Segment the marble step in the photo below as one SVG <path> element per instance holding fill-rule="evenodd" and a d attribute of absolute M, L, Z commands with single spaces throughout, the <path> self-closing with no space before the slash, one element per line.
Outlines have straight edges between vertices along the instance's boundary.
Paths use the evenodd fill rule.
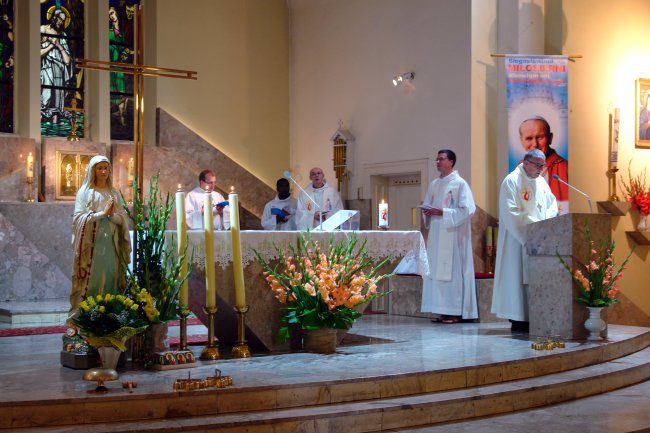
<path fill-rule="evenodd" d="M 17 326 L 26 325 L 32 326 L 41 325 L 63 325 L 67 319 L 70 307 L 69 298 L 55 298 L 57 299 L 21 301 L 12 301 L 0 302 L 0 322 Z"/>
<path fill-rule="evenodd" d="M 314 377 L 293 383 L 279 382 L 270 377 L 264 381 L 240 385 L 236 382 L 233 388 L 177 393 L 170 389 L 176 375 L 145 372 L 138 374 L 139 388 L 132 394 L 126 393 L 117 382 L 108 384 L 114 391 L 104 395 L 73 392 L 62 399 L 40 395 L 5 402 L 0 408 L 0 428 L 71 424 L 87 424 L 136 420 L 149 420 L 153 422 L 164 419 L 214 415 L 225 416 L 247 411 L 265 411 L 331 405 L 348 402 L 367 402 L 443 392 L 450 392 L 539 377 L 568 371 L 577 368 L 593 366 L 627 356 L 650 347 L 650 333 L 642 329 L 624 329 L 629 338 L 602 343 L 568 342 L 565 350 L 531 351 L 529 357 L 507 361 L 430 371 L 374 376 L 360 375 L 345 379 Z M 214 368 L 207 365 L 192 370 L 192 377 L 205 377 Z M 85 384 L 74 384 L 76 388 L 85 387 Z"/>
<path fill-rule="evenodd" d="M 101 423 L 83 425 L 83 432 L 133 432 L 159 433 L 175 431 L 191 431 L 233 433 L 282 432 L 345 433 L 368 432 L 429 425 L 513 412 L 577 399 L 607 392 L 644 381 L 650 378 L 650 347 L 615 360 L 572 370 L 537 377 L 463 389 L 392 398 L 305 407 L 198 416 L 188 416 L 166 419 Z M 58 432 L 79 431 L 80 425 L 54 427 L 13 429 L 14 432 Z"/>

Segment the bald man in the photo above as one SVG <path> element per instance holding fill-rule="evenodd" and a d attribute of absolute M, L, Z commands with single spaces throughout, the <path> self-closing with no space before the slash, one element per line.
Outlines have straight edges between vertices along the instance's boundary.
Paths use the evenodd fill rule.
<path fill-rule="evenodd" d="M 338 191 L 326 182 L 323 170 L 319 167 L 315 167 L 310 170 L 309 176 L 311 183 L 304 188 L 306 192 L 318 205 L 317 207 L 308 197 L 305 192 L 301 192 L 298 201 L 296 213 L 296 222 L 297 230 L 311 230 L 318 226 L 320 222 L 320 216 L 322 212 L 322 220 L 325 221 L 330 215 L 344 208 Z"/>

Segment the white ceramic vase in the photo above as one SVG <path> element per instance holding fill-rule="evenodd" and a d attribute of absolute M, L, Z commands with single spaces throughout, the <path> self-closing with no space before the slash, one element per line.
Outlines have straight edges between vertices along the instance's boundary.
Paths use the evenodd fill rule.
<path fill-rule="evenodd" d="M 647 214 L 640 214 L 640 220 L 638 225 L 637 228 L 638 231 L 646 231 L 648 228 L 648 224 L 647 220 L 648 216 Z"/>
<path fill-rule="evenodd" d="M 587 307 L 589 314 L 589 318 L 585 321 L 584 326 L 590 333 L 587 339 L 593 341 L 597 341 L 603 339 L 600 334 L 606 327 L 606 323 L 601 317 L 601 311 L 604 307 Z"/>
<path fill-rule="evenodd" d="M 99 347 L 97 350 L 99 353 L 102 368 L 112 369 L 116 369 L 121 353 L 120 349 L 110 346 L 103 347 Z"/>

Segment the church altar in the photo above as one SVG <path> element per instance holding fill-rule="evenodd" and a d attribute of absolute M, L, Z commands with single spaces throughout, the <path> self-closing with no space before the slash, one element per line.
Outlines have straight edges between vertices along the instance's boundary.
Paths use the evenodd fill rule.
<path fill-rule="evenodd" d="M 241 245 L 246 297 L 249 310 L 246 316 L 246 336 L 252 349 L 261 348 L 273 351 L 285 351 L 290 349 L 289 343 L 279 345 L 276 341 L 281 315 L 279 302 L 275 299 L 262 274 L 263 270 L 252 250 L 258 251 L 263 258 L 272 263 L 278 259 L 274 244 L 282 251 L 289 251 L 288 244 L 294 244 L 301 231 L 241 231 Z M 427 275 L 429 270 L 424 240 L 420 231 L 355 231 L 360 244 L 365 239 L 369 257 L 377 263 L 387 257 L 392 258 L 381 270 L 382 274 L 391 272 L 400 261 L 408 261 L 413 269 L 420 275 Z M 237 337 L 237 319 L 234 309 L 235 296 L 233 279 L 231 235 L 229 231 L 214 231 L 214 255 L 218 312 L 216 313 L 215 334 L 221 343 L 229 345 L 235 342 Z M 207 321 L 207 315 L 202 311 L 205 304 L 205 245 L 203 230 L 187 230 L 188 256 L 193 254 L 192 271 L 189 280 L 189 308 L 203 322 Z M 312 238 L 319 242 L 322 248 L 327 248 L 331 239 L 336 243 L 349 237 L 353 232 L 349 231 L 336 231 L 334 232 L 310 232 Z M 167 230 L 165 234 L 165 239 L 170 248 L 176 249 L 176 230 Z M 386 290 L 387 281 L 381 281 L 379 291 Z"/>

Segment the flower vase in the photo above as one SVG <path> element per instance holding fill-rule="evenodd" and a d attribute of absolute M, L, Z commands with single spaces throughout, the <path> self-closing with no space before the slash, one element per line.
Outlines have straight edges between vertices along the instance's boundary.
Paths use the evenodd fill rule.
<path fill-rule="evenodd" d="M 150 324 L 145 332 L 145 356 L 153 356 L 155 353 L 168 351 L 170 347 L 168 339 L 168 322 L 160 323 Z"/>
<path fill-rule="evenodd" d="M 337 330 L 329 328 L 322 328 L 315 330 L 303 330 L 303 347 L 306 351 L 315 353 L 328 354 L 334 353 L 336 351 L 337 341 Z"/>
<path fill-rule="evenodd" d="M 105 346 L 97 348 L 101 362 L 101 367 L 108 369 L 116 369 L 120 356 L 122 352 L 118 349 L 112 346 Z"/>
<path fill-rule="evenodd" d="M 638 225 L 637 228 L 638 231 L 646 231 L 648 228 L 648 224 L 647 220 L 648 214 L 640 214 L 640 220 Z"/>
<path fill-rule="evenodd" d="M 584 326 L 590 333 L 587 339 L 588 340 L 596 341 L 604 339 L 599 335 L 606 328 L 606 323 L 601 317 L 601 311 L 604 307 L 587 307 L 589 314 L 589 318 L 585 321 Z"/>

